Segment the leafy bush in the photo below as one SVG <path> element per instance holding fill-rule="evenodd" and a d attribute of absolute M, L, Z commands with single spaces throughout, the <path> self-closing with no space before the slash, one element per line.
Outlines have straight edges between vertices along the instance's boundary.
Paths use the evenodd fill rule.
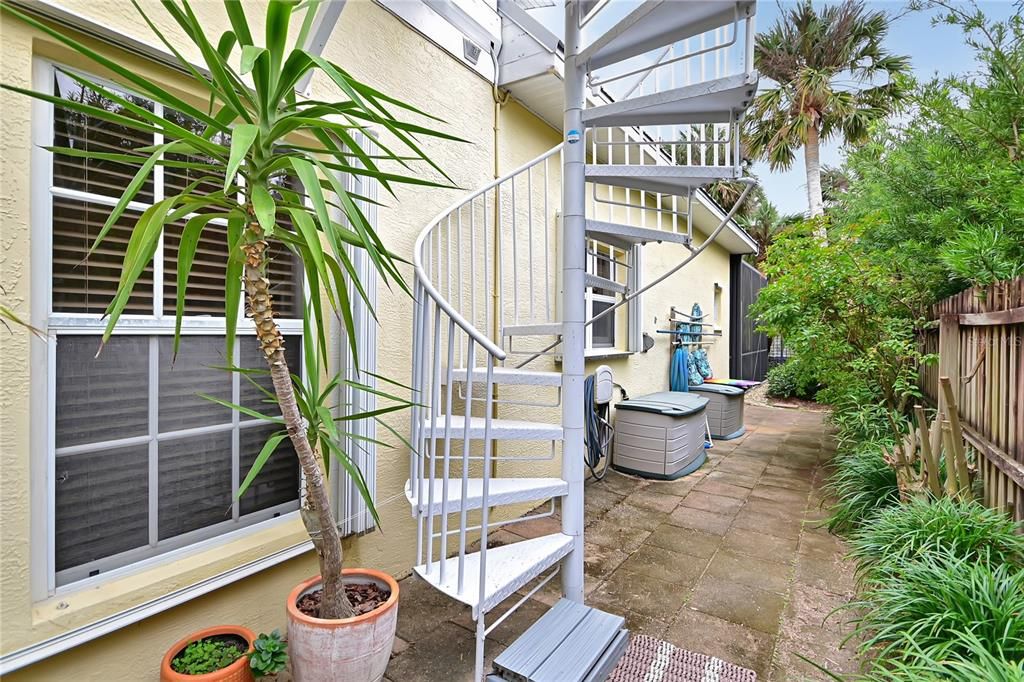
<path fill-rule="evenodd" d="M 836 496 L 837 500 L 826 523 L 830 532 L 848 532 L 858 527 L 879 510 L 898 504 L 900 499 L 895 471 L 884 461 L 881 448 L 877 443 L 867 443 L 844 452 L 834 460 L 834 471 L 830 477 L 827 489 Z"/>
<path fill-rule="evenodd" d="M 1024 536 L 1017 534 L 1017 524 L 1005 515 L 974 502 L 942 498 L 937 500 L 917 500 L 880 511 L 871 521 L 855 531 L 850 541 L 850 556 L 857 560 L 860 568 L 869 577 L 879 578 L 892 574 L 888 566 L 932 554 L 945 555 L 968 561 L 979 561 L 993 565 L 1006 564 L 1024 567 Z"/>
<path fill-rule="evenodd" d="M 283 670 L 288 662 L 287 645 L 282 639 L 279 631 L 275 630 L 269 634 L 261 633 L 253 643 L 254 651 L 250 656 L 250 666 L 256 676 L 261 677 L 274 674 Z"/>
<path fill-rule="evenodd" d="M 171 667 L 175 672 L 188 675 L 201 675 L 220 670 L 229 666 L 245 654 L 245 648 L 235 642 L 222 638 L 206 638 L 191 643 L 171 661 Z"/>
<path fill-rule="evenodd" d="M 816 382 L 800 364 L 801 363 L 795 358 L 773 367 L 768 371 L 766 379 L 768 385 L 767 393 L 770 397 L 781 398 L 789 398 L 812 399 L 816 392 Z"/>
<path fill-rule="evenodd" d="M 864 682 L 1024 682 L 1024 660 L 1013 660 L 1001 655 L 992 653 L 984 642 L 971 632 L 961 632 L 955 634 L 947 646 L 933 648 L 927 652 L 912 642 L 910 649 L 904 653 L 904 660 L 881 662 L 862 678 Z"/>
<path fill-rule="evenodd" d="M 856 625 L 854 636 L 861 638 L 861 652 L 877 652 L 881 659 L 912 660 L 919 657 L 909 652 L 918 651 L 931 658 L 954 656 L 972 657 L 972 649 L 957 635 L 967 632 L 972 633 L 993 656 L 1013 660 L 1024 658 L 1024 568 L 1008 563 L 993 565 L 975 560 L 934 553 L 914 559 L 894 560 L 888 564 L 894 575 L 892 579 L 870 584 L 850 607 L 862 613 L 853 621 Z"/>

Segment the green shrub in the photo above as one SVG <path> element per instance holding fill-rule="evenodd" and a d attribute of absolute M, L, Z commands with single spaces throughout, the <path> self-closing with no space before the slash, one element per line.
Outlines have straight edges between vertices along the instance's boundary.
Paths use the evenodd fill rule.
<path fill-rule="evenodd" d="M 826 489 L 838 498 L 827 521 L 827 528 L 833 532 L 849 532 L 858 527 L 876 512 L 899 503 L 899 494 L 895 472 L 884 460 L 881 446 L 876 443 L 865 443 L 842 453 L 833 462 L 834 469 Z"/>
<path fill-rule="evenodd" d="M 816 392 L 817 386 L 816 382 L 801 365 L 797 359 L 794 358 L 775 366 L 768 371 L 766 379 L 768 385 L 767 393 L 770 397 L 779 398 L 789 398 L 812 399 Z"/>
<path fill-rule="evenodd" d="M 938 554 L 971 561 L 981 561 L 994 565 L 1006 563 L 1018 566 L 1024 566 L 1024 536 L 1017 534 L 1017 524 L 1003 514 L 972 501 L 961 501 L 942 498 L 934 501 L 917 500 L 880 511 L 872 520 L 855 531 L 850 541 L 850 555 L 858 561 L 859 569 L 869 578 L 878 578 L 889 573 L 887 566 L 893 562 L 901 562 L 931 554 Z"/>
<path fill-rule="evenodd" d="M 222 639 L 208 638 L 192 642 L 172 660 L 171 666 L 175 672 L 188 675 L 200 675 L 220 670 L 229 666 L 245 654 L 245 647 L 241 647 L 235 642 Z"/>
<path fill-rule="evenodd" d="M 862 678 L 864 682 L 1024 682 L 1024 660 L 1013 660 L 1001 655 L 993 654 L 977 636 L 969 632 L 956 633 L 947 645 L 926 651 L 913 644 L 904 655 L 904 660 L 880 662 Z"/>
<path fill-rule="evenodd" d="M 853 620 L 856 625 L 853 636 L 860 639 L 862 653 L 877 653 L 880 660 L 914 661 L 922 655 L 936 659 L 955 656 L 974 659 L 976 652 L 958 637 L 961 633 L 972 633 L 994 657 L 1015 660 L 1024 659 L 1024 568 L 1008 563 L 993 565 L 975 560 L 933 553 L 914 559 L 895 560 L 889 564 L 893 575 L 887 580 L 870 584 L 862 591 L 860 599 L 848 606 L 861 614 Z"/>

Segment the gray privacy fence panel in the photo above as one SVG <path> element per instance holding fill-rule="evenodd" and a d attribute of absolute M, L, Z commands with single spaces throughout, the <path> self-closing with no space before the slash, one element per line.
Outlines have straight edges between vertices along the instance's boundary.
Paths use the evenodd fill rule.
<path fill-rule="evenodd" d="M 737 255 L 732 257 L 730 279 L 730 374 L 731 378 L 760 381 L 767 375 L 770 343 L 770 339 L 763 333 L 756 331 L 757 322 L 750 313 L 749 309 L 757 299 L 762 288 L 767 285 L 767 278 Z"/>

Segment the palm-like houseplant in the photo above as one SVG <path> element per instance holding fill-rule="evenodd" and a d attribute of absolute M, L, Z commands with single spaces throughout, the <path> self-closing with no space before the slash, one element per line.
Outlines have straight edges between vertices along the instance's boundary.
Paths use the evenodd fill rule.
<path fill-rule="evenodd" d="M 372 179 L 391 192 L 394 183 L 440 184 L 422 177 L 424 171 L 443 173 L 422 151 L 415 136 L 452 137 L 397 117 L 393 111 L 431 118 L 423 112 L 362 83 L 337 64 L 303 48 L 321 0 L 268 0 L 263 45 L 257 43 L 240 2 L 228 0 L 223 4 L 231 28 L 212 42 L 187 0 L 164 0 L 161 5 L 202 56 L 204 72 L 190 63 L 134 0 L 139 15 L 189 76 L 192 87 L 207 103 L 197 106 L 70 36 L 4 4 L 3 9 L 113 74 L 126 87 L 201 124 L 202 133 L 158 114 L 111 89 L 71 72 L 68 76 L 116 106 L 66 99 L 7 85 L 3 87 L 97 119 L 142 132 L 162 135 L 165 142 L 148 148 L 111 152 L 52 147 L 51 152 L 140 167 L 106 220 L 92 249 L 97 247 L 120 218 L 156 164 L 186 170 L 195 179 L 180 192 L 169 196 L 141 213 L 126 246 L 117 290 L 106 311 L 105 343 L 110 338 L 141 274 L 153 259 L 163 226 L 185 220 L 177 261 L 176 354 L 190 270 L 202 232 L 213 220 L 227 223 L 225 311 L 228 362 L 230 366 L 242 291 L 272 382 L 286 434 L 299 458 L 306 489 L 303 519 L 318 552 L 322 584 L 321 619 L 338 619 L 354 615 L 342 583 L 342 547 L 326 486 L 324 454 L 334 455 L 362 488 L 364 499 L 373 508 L 360 472 L 338 444 L 341 434 L 324 410 L 333 382 L 304 391 L 287 364 L 268 277 L 269 248 L 273 243 L 294 253 L 302 263 L 310 289 L 307 335 L 326 364 L 324 297 L 344 324 L 356 358 L 351 307 L 354 297 L 367 298 L 346 248 L 364 249 L 384 282 L 408 291 L 394 255 L 387 250 L 358 205 L 367 199 L 348 192 L 337 175 L 342 172 Z M 296 95 L 296 86 L 313 72 L 320 72 L 342 95 L 335 101 L 306 100 Z M 378 142 L 373 155 L 362 150 L 354 135 L 373 126 L 401 153 Z M 277 434 L 268 441 L 247 480 L 246 486 L 285 434 Z M 287 47 L 290 28 L 295 36 L 292 48 Z M 340 210 L 345 224 L 333 217 Z"/>

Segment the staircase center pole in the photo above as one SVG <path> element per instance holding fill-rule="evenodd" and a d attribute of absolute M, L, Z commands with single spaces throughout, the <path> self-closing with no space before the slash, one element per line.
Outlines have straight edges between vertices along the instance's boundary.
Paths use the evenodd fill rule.
<path fill-rule="evenodd" d="M 562 244 L 563 322 L 563 397 L 562 418 L 564 434 L 563 439 L 562 477 L 568 484 L 568 493 L 563 502 L 562 517 L 562 531 L 573 538 L 572 550 L 562 561 L 561 573 L 563 596 L 575 602 L 583 603 L 584 575 L 584 504 L 583 473 L 584 423 L 585 261 L 585 140 L 582 117 L 585 100 L 585 65 L 577 61 L 581 46 L 579 22 L 579 0 L 565 0 L 565 106 L 563 131 L 567 141 L 563 148 Z"/>

